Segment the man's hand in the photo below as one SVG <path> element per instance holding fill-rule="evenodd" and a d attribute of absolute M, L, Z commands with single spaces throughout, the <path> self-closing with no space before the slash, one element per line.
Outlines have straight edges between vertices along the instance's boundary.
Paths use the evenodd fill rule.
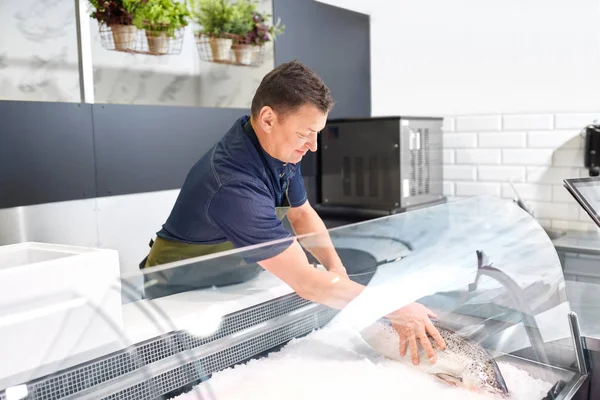
<path fill-rule="evenodd" d="M 419 360 L 417 342 L 418 338 L 429 359 L 434 364 L 437 360 L 433 347 L 427 335 L 427 332 L 434 339 L 438 347 L 444 350 L 446 345 L 442 337 L 429 318 L 438 318 L 432 311 L 418 303 L 412 303 L 395 311 L 387 316 L 399 336 L 399 349 L 401 356 L 405 357 L 407 345 L 409 345 L 412 360 L 415 365 L 419 364 Z"/>

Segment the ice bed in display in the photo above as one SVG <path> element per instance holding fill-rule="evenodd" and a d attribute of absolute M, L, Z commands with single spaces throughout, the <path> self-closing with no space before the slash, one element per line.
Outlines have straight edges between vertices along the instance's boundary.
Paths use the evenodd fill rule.
<path fill-rule="evenodd" d="M 571 312 L 565 293 L 565 284 L 558 256 L 547 234 L 531 216 L 510 201 L 484 196 L 440 205 L 333 229 L 327 232 L 353 280 L 368 287 L 344 309 L 337 310 L 300 298 L 288 285 L 267 271 L 259 272 L 245 282 L 228 286 L 189 290 L 174 286 L 170 294 L 165 280 L 178 274 L 181 282 L 222 265 L 256 268 L 239 262 L 299 240 L 315 268 L 323 269 L 309 253 L 327 243 L 327 235 L 316 234 L 179 262 L 144 270 L 146 290 L 162 285 L 159 296 L 122 305 L 123 325 L 110 348 L 100 349 L 87 360 L 65 361 L 55 373 L 11 382 L 12 387 L 24 386 L 32 399 L 154 399 L 158 398 L 199 399 L 362 399 L 374 396 L 383 399 L 413 398 L 476 399 L 572 399 L 586 377 L 576 315 Z M 441 323 L 483 348 L 498 365 L 509 395 L 473 392 L 444 383 L 427 372 L 389 358 L 373 348 L 362 333 L 388 313 L 415 301 L 433 310 Z M 56 381 L 71 388 L 57 397 L 44 396 Z"/>

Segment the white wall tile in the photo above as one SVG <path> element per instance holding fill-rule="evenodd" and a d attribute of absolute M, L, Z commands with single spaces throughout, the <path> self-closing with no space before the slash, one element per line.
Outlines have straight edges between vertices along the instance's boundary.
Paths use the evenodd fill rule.
<path fill-rule="evenodd" d="M 547 228 L 551 228 L 552 224 L 552 220 L 548 219 L 536 218 L 537 221 L 542 227 Z"/>
<path fill-rule="evenodd" d="M 553 129 L 553 114 L 539 114 L 537 115 L 504 115 L 502 118 L 502 130 L 542 130 Z"/>
<path fill-rule="evenodd" d="M 583 139 L 579 134 L 579 132 L 571 130 L 557 130 L 555 131 L 540 131 L 528 132 L 527 143 L 527 147 L 538 148 L 554 148 L 552 149 L 561 148 L 578 148 L 583 146 Z"/>
<path fill-rule="evenodd" d="M 576 203 L 576 201 L 573 197 L 568 191 L 568 190 L 561 185 L 553 185 L 552 188 L 552 201 L 556 202 L 567 203 Z"/>
<path fill-rule="evenodd" d="M 451 117 L 444 117 L 443 122 L 443 126 L 442 128 L 444 132 L 454 132 L 455 130 L 455 118 Z"/>
<path fill-rule="evenodd" d="M 452 165 L 445 165 L 443 168 L 443 175 L 445 180 L 449 180 L 453 181 L 456 180 L 471 181 L 475 181 L 477 177 L 476 167 L 472 166 Z"/>
<path fill-rule="evenodd" d="M 456 117 L 455 122 L 455 130 L 464 132 L 493 131 L 499 131 L 501 128 L 501 116 L 497 115 L 492 115 L 490 116 L 470 116 Z"/>
<path fill-rule="evenodd" d="M 456 196 L 469 196 L 488 195 L 501 196 L 501 183 L 469 182 L 456 182 Z"/>
<path fill-rule="evenodd" d="M 586 126 L 594 123 L 594 120 L 598 120 L 600 123 L 600 113 L 580 113 L 574 114 L 571 113 L 567 114 L 555 114 L 555 129 L 574 129 L 581 130 Z"/>
<path fill-rule="evenodd" d="M 474 133 L 451 133 L 447 134 L 444 134 L 443 139 L 444 147 L 448 149 L 457 148 L 473 148 L 477 147 L 477 135 Z"/>
<path fill-rule="evenodd" d="M 590 232 L 595 230 L 598 227 L 591 222 L 574 221 L 556 220 L 552 220 L 552 228 L 556 230 L 569 231 L 569 230 Z"/>
<path fill-rule="evenodd" d="M 579 177 L 579 169 L 575 168 L 557 167 L 527 167 L 527 181 L 530 182 L 544 183 L 558 185 L 562 185 L 563 179 L 570 178 L 575 178 Z"/>
<path fill-rule="evenodd" d="M 482 148 L 516 148 L 525 147 L 527 137 L 526 132 L 501 132 L 499 133 L 485 132 L 478 135 L 478 146 Z"/>
<path fill-rule="evenodd" d="M 508 149 L 506 150 L 502 150 L 502 163 L 506 165 L 547 165 L 551 163 L 552 159 L 552 150 L 544 149 Z"/>
<path fill-rule="evenodd" d="M 473 149 L 465 150 L 456 150 L 456 163 L 459 164 L 500 164 L 501 160 L 501 150 Z"/>
<path fill-rule="evenodd" d="M 561 114 L 486 115 L 466 116 L 445 119 L 444 125 L 447 132 L 444 136 L 444 174 L 444 191 L 447 196 L 457 199 L 480 195 L 494 195 L 509 199 L 516 197 L 509 180 L 513 182 L 519 195 L 534 212 L 535 217 L 541 225 L 549 228 L 573 230 L 587 230 L 594 226 L 591 220 L 562 185 L 563 179 L 589 176 L 588 172 L 583 166 L 583 139 L 580 134 L 580 129 L 597 118 L 600 122 L 600 114 L 582 114 L 565 113 Z"/>
<path fill-rule="evenodd" d="M 556 220 L 577 220 L 578 216 L 578 206 L 574 204 L 562 203 L 542 202 L 532 201 L 528 203 L 533 209 L 534 216 L 537 218 L 542 218 Z"/>
<path fill-rule="evenodd" d="M 454 182 L 446 181 L 443 184 L 443 192 L 444 196 L 454 196 L 455 193 L 454 188 Z"/>
<path fill-rule="evenodd" d="M 552 164 L 556 166 L 579 167 L 584 165 L 584 149 L 559 149 L 554 152 L 553 156 L 553 160 Z"/>
<path fill-rule="evenodd" d="M 552 185 L 545 185 L 526 183 L 515 183 L 514 185 L 520 197 L 525 200 L 547 201 L 550 202 L 552 201 Z M 516 194 L 509 183 L 502 183 L 502 197 L 507 198 L 515 198 Z"/>
<path fill-rule="evenodd" d="M 500 166 L 479 166 L 477 172 L 477 179 L 480 181 L 488 181 L 507 182 L 511 180 L 511 179 L 515 182 L 524 182 L 526 179 L 526 167 Z"/>

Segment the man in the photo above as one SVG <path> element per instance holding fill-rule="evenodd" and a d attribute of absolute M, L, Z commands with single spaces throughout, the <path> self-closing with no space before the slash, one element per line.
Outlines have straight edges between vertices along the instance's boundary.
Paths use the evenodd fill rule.
<path fill-rule="evenodd" d="M 167 293 L 209 286 L 220 286 L 247 281 L 263 268 L 287 283 L 300 297 L 338 309 L 343 308 L 364 290 L 364 286 L 350 279 L 326 232 L 324 223 L 308 202 L 301 174 L 300 162 L 307 151 L 317 151 L 317 135 L 324 127 L 333 102 L 328 88 L 315 73 L 299 62 L 293 61 L 276 68 L 264 77 L 254 96 L 251 107 L 251 116 L 238 119 L 222 139 L 194 165 L 188 175 L 168 220 L 157 234 L 157 238 L 142 268 L 291 237 L 280 220 L 286 213 L 295 235 L 323 232 L 317 246 L 308 249 L 327 271 L 313 268 L 298 241 L 292 240 L 245 254 L 242 261 L 228 261 L 220 257 L 213 262 L 207 260 L 146 275 L 148 292 Z M 433 347 L 426 333 L 431 335 L 442 349 L 446 345 L 428 317 L 435 316 L 423 306 L 413 303 L 388 315 L 400 335 L 400 351 L 403 356 L 409 346 L 414 364 L 418 363 L 417 340 L 422 344 L 431 361 L 435 363 Z"/>

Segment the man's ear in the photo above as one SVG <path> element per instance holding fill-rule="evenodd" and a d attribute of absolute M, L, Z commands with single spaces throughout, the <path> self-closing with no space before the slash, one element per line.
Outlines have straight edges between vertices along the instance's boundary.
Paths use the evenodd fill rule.
<path fill-rule="evenodd" d="M 258 120 L 262 130 L 268 133 L 272 132 L 273 126 L 275 122 L 276 116 L 274 110 L 268 106 L 264 106 L 260 111 Z"/>

